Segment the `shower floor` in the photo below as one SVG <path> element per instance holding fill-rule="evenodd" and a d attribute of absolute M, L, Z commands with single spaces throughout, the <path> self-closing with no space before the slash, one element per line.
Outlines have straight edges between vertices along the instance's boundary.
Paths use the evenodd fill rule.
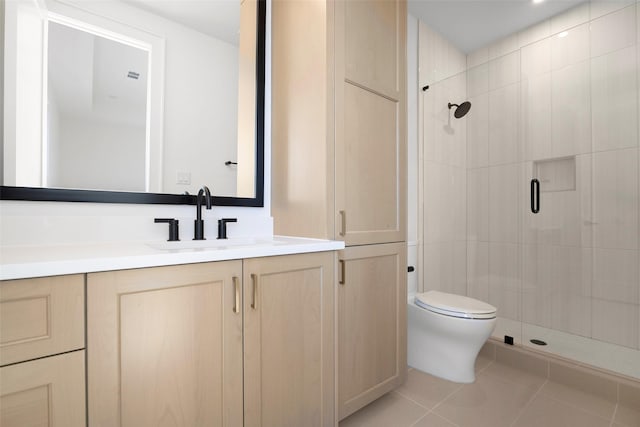
<path fill-rule="evenodd" d="M 516 344 L 520 344 L 533 349 L 572 360 L 580 364 L 588 365 L 631 377 L 640 380 L 640 351 L 625 347 L 588 338 L 538 326 L 519 322 L 504 318 L 499 318 L 492 337 L 498 340 L 503 341 L 505 335 L 512 336 Z M 546 342 L 547 346 L 541 346 L 530 343 L 530 339 L 538 339 Z"/>

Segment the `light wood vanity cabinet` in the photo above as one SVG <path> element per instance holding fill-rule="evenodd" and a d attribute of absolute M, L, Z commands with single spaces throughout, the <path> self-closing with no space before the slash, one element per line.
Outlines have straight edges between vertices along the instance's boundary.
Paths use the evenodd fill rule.
<path fill-rule="evenodd" d="M 176 426 L 333 426 L 334 415 L 333 390 L 333 275 L 335 254 L 331 252 L 111 272 L 88 274 L 88 371 L 89 425 L 94 426 L 145 426 L 170 424 Z"/>
<path fill-rule="evenodd" d="M 274 95 L 272 129 L 272 209 L 276 234 L 344 240 L 347 246 L 406 241 L 406 2 L 402 0 L 339 1 L 311 0 L 303 2 L 295 0 L 273 0 L 272 82 Z"/>
<path fill-rule="evenodd" d="M 244 302 L 245 324 L 244 330 L 245 360 L 245 427 L 300 427 L 333 426 L 335 421 L 334 402 L 334 253 L 322 253 L 280 257 L 256 258 L 245 260 L 244 269 Z"/>
<path fill-rule="evenodd" d="M 84 275 L 4 281 L 0 283 L 0 425 L 4 427 L 54 426 L 65 427 L 85 426 L 86 422 L 85 392 L 84 311 Z"/>
<path fill-rule="evenodd" d="M 340 420 L 403 383 L 406 373 L 406 252 L 404 243 L 387 244 L 350 247 L 341 251 L 338 293 L 338 340 L 339 344 L 338 397 L 338 411 Z"/>
<path fill-rule="evenodd" d="M 242 328 L 241 295 L 242 261 L 221 262 L 139 269 L 88 274 L 87 309 L 88 383 L 89 426 L 96 427 L 175 425 L 180 426 L 213 425 L 222 426 L 242 426 Z"/>
<path fill-rule="evenodd" d="M 402 383 L 406 375 L 406 161 L 406 0 L 335 1 L 329 0 L 274 0 L 272 4 L 272 88 L 274 95 L 272 110 L 272 211 L 276 234 L 344 240 L 347 247 L 339 256 L 340 264 L 346 267 L 346 281 L 338 289 L 338 418 L 343 418 Z"/>
<path fill-rule="evenodd" d="M 406 241 L 406 52 L 406 2 L 399 0 L 373 0 L 369 1 L 335 1 L 335 149 L 336 181 L 335 208 L 338 214 L 336 234 L 347 246 Z"/>

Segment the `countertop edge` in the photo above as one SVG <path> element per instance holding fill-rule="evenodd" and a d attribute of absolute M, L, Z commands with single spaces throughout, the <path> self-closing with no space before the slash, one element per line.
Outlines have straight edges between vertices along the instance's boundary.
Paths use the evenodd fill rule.
<path fill-rule="evenodd" d="M 98 272 L 188 264 L 276 256 L 341 250 L 345 247 L 344 242 L 338 241 L 282 237 L 293 241 L 289 243 L 280 243 L 268 246 L 245 247 L 224 249 L 209 249 L 186 251 L 151 251 L 147 253 L 127 253 L 126 249 L 134 247 L 130 244 L 123 243 L 123 252 L 118 255 L 106 255 L 86 256 L 79 258 L 57 259 L 53 260 L 39 259 L 37 253 L 33 255 L 34 260 L 27 260 L 19 262 L 0 262 L 0 280 L 11 280 Z M 134 246 L 138 248 L 143 244 L 137 241 Z M 78 245 L 73 249 L 78 250 L 82 249 L 83 245 Z M 280 236 L 274 236 L 275 240 Z"/>

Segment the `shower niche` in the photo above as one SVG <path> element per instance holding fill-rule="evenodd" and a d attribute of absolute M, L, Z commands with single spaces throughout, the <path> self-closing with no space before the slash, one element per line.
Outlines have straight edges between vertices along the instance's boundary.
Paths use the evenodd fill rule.
<path fill-rule="evenodd" d="M 576 161 L 575 156 L 567 157 L 534 161 L 533 164 L 533 178 L 537 179 L 540 183 L 540 193 L 550 192 L 576 191 Z"/>

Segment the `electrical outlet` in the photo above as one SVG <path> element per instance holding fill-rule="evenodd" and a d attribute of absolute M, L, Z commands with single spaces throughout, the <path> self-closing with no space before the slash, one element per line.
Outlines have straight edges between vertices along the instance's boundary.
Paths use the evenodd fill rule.
<path fill-rule="evenodd" d="M 185 185 L 190 185 L 191 183 L 191 174 L 190 172 L 178 171 L 177 174 L 176 180 L 176 184 Z"/>

